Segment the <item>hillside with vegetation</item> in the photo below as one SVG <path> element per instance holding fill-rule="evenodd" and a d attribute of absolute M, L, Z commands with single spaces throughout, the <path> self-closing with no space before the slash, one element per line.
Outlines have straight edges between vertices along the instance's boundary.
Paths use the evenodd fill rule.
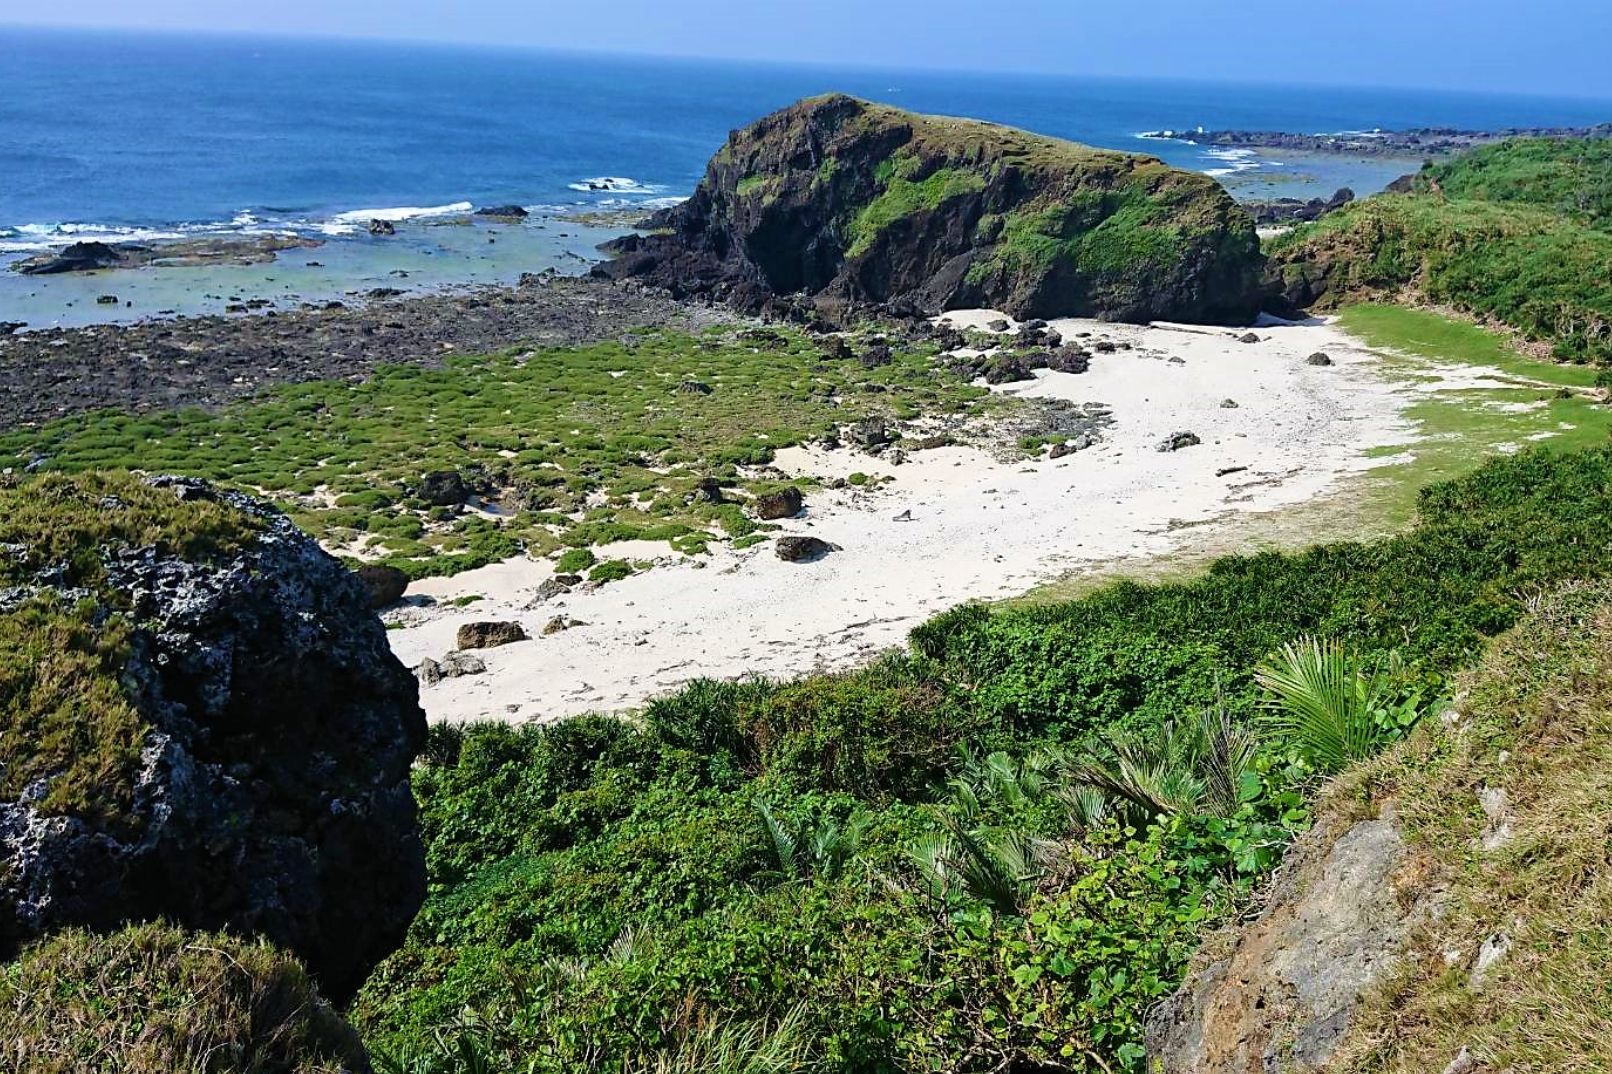
<path fill-rule="evenodd" d="M 1612 140 L 1517 140 L 1497 144 L 1425 169 L 1410 182 L 1408 191 L 1369 198 L 1269 241 L 1266 280 L 1276 304 L 1290 309 L 1333 308 L 1354 301 L 1384 298 L 1446 307 L 1507 330 L 1542 354 L 1571 362 L 1612 363 L 1612 172 Z"/>
<path fill-rule="evenodd" d="M 1094 316 L 1131 321 L 1155 319 L 1244 324 L 1258 312 L 1258 245 L 1251 223 L 1225 190 L 1207 176 L 1169 167 L 1153 157 L 1101 150 L 975 120 L 920 115 L 839 94 L 801 101 L 735 133 L 714 157 L 693 197 L 647 222 L 656 233 L 619 242 L 615 261 L 599 270 L 613 276 L 639 278 L 680 295 L 712 295 L 748 308 L 786 308 L 795 294 L 805 294 L 813 316 L 841 317 L 847 306 L 887 303 L 928 312 L 989 306 L 1017 317 Z"/>
<path fill-rule="evenodd" d="M 1417 528 L 1387 541 L 1221 560 L 1201 579 L 1168 585 L 1119 584 L 1081 600 L 1013 612 L 964 607 L 915 631 L 912 649 L 859 672 L 780 683 L 699 683 L 649 706 L 639 720 L 575 719 L 550 727 L 436 728 L 417 775 L 432 891 L 404 947 L 376 972 L 353 1011 L 371 1046 L 413 1071 L 457 1070 L 461 1050 L 487 1057 L 493 1070 L 1143 1070 L 1146 1015 L 1175 989 L 1205 932 L 1236 914 L 1310 816 L 1310 796 L 1330 776 L 1400 738 L 1452 691 L 1452 677 L 1524 614 L 1534 591 L 1612 572 L 1612 448 L 1565 454 L 1531 451 L 1425 493 Z M 756 1065 L 709 1062 L 711 1052 L 741 1053 Z"/>

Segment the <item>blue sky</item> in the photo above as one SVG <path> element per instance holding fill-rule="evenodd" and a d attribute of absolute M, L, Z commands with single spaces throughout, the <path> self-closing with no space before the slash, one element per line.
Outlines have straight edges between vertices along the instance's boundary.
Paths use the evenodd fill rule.
<path fill-rule="evenodd" d="M 1431 87 L 1612 98 L 1612 0 L 1351 0 L 1323 4 L 1307 0 L 985 0 L 800 0 L 786 5 L 759 0 L 364 0 L 280 0 L 249 3 L 203 0 L 0 0 L 0 22 L 381 37 L 891 67 L 931 67 L 1194 79 Z"/>

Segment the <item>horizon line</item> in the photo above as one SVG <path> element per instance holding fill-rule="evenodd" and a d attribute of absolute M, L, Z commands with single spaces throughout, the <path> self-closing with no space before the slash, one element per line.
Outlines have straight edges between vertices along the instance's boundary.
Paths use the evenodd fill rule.
<path fill-rule="evenodd" d="M 1051 79 L 1264 88 L 1340 89 L 1435 93 L 1477 98 L 1511 98 L 1612 105 L 1612 96 L 1512 89 L 1490 90 L 1460 86 L 1365 82 L 1302 81 L 1101 73 L 1041 68 L 1007 69 L 958 65 L 835 63 L 805 60 L 632 49 L 581 48 L 537 42 L 508 42 L 422 37 L 205 27 L 183 28 L 125 24 L 93 24 L 0 20 L 0 31 L 97 34 L 131 34 L 171 38 L 193 37 L 357 45 L 398 46 L 560 55 L 606 59 L 644 60 L 852 72 L 972 75 L 1011 79 Z"/>

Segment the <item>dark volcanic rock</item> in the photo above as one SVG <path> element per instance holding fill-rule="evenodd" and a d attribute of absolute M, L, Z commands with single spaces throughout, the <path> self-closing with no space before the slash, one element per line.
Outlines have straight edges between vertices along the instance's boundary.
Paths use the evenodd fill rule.
<path fill-rule="evenodd" d="M 393 655 L 361 581 L 278 512 L 249 498 L 182 478 L 152 478 L 148 483 L 190 499 L 214 500 L 255 520 L 262 529 L 233 554 L 194 561 L 157 548 L 105 545 L 105 592 L 115 595 L 132 630 L 122 689 L 142 721 L 139 762 L 129 775 L 128 811 L 118 819 L 49 806 L 42 780 L 12 801 L 0 801 L 0 960 L 13 955 L 19 942 L 71 924 L 106 930 L 126 921 L 163 918 L 191 928 L 260 934 L 298 953 L 337 1001 L 351 995 L 375 964 L 400 942 L 425 893 L 425 865 L 409 783 L 410 764 L 426 738 L 415 679 Z M 130 509 L 114 496 L 99 502 L 108 514 Z M 58 570 L 38 575 L 46 592 Z"/>
<path fill-rule="evenodd" d="M 391 221 L 380 219 L 372 219 L 367 228 L 369 234 L 373 236 L 391 236 L 396 234 L 396 227 Z"/>
<path fill-rule="evenodd" d="M 792 517 L 800 512 L 804 506 L 804 499 L 799 489 L 791 486 L 770 494 L 758 497 L 754 504 L 756 518 L 763 520 L 773 520 Z"/>
<path fill-rule="evenodd" d="M 492 648 L 526 640 L 528 636 L 519 623 L 511 621 L 479 621 L 465 624 L 459 627 L 456 637 L 456 648 L 462 650 Z"/>
<path fill-rule="evenodd" d="M 884 418 L 871 417 L 855 423 L 846 429 L 846 438 L 852 443 L 864 448 L 880 447 L 892 442 L 892 437 Z"/>
<path fill-rule="evenodd" d="M 92 270 L 116 266 L 123 260 L 116 248 L 100 242 L 79 242 L 70 245 L 58 253 L 45 255 L 17 263 L 14 267 L 20 274 L 43 275 Z"/>
<path fill-rule="evenodd" d="M 522 205 L 508 205 L 483 207 L 476 209 L 474 215 L 485 217 L 505 219 L 524 219 L 530 214 Z"/>
<path fill-rule="evenodd" d="M 815 537 L 790 535 L 778 538 L 775 544 L 775 551 L 779 559 L 791 562 L 810 562 L 821 558 L 831 552 L 840 550 L 837 546 Z"/>
<path fill-rule="evenodd" d="M 1356 196 L 1350 188 L 1341 188 L 1329 198 L 1318 198 L 1306 200 L 1291 198 L 1246 201 L 1241 203 L 1243 207 L 1252 217 L 1257 225 L 1266 226 L 1300 223 L 1319 219 L 1353 202 Z"/>
<path fill-rule="evenodd" d="M 355 573 L 364 585 L 369 595 L 369 608 L 374 609 L 384 608 L 399 601 L 406 591 L 409 581 L 407 574 L 395 567 L 376 564 L 366 564 L 356 569 Z"/>
<path fill-rule="evenodd" d="M 1323 352 L 1316 352 L 1307 357 L 1306 364 L 1321 367 L 1332 366 L 1334 363 L 1330 356 Z"/>
<path fill-rule="evenodd" d="M 694 197 L 647 222 L 664 233 L 633 237 L 612 247 L 616 259 L 594 271 L 619 279 L 635 276 L 678 295 L 707 295 L 759 312 L 778 296 L 808 294 L 825 311 L 872 303 L 928 314 L 955 308 L 997 307 L 1019 318 L 1080 315 L 1117 319 L 1245 323 L 1257 312 L 1260 255 L 1251 220 L 1212 178 L 1170 168 L 1155 158 L 1096 150 L 985 123 L 917 115 L 839 95 L 804 100 L 735 133 L 711 161 Z M 1141 224 L 1115 214 L 1145 206 L 1154 217 Z M 1082 256 L 1083 243 L 1111 244 L 1111 256 Z M 1147 254 L 1154 236 L 1169 248 L 1169 254 Z"/>
<path fill-rule="evenodd" d="M 417 493 L 420 499 L 433 506 L 453 506 L 463 504 L 471 494 L 471 490 L 462 476 L 456 471 L 435 471 L 423 475 Z"/>

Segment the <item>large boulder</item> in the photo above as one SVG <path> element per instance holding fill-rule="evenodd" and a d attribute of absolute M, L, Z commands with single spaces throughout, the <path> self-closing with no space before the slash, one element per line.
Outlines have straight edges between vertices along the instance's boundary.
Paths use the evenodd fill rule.
<path fill-rule="evenodd" d="M 392 654 L 363 583 L 271 506 L 188 479 L 92 475 L 0 479 L 0 960 L 29 938 L 73 924 L 99 929 L 157 917 L 191 927 L 261 935 L 297 953 L 339 1003 L 400 940 L 425 894 L 424 859 L 409 782 L 410 765 L 426 734 L 415 679 Z"/>
<path fill-rule="evenodd" d="M 1261 255 L 1251 219 L 1211 177 L 1171 168 L 1153 157 L 1098 150 L 987 123 L 913 114 L 839 94 L 803 100 L 729 136 L 691 198 L 646 222 L 659 234 L 629 237 L 614 247 L 615 259 L 596 271 L 615 278 L 638 277 L 680 295 L 711 295 L 754 309 L 771 309 L 782 297 L 806 292 L 825 311 L 869 303 L 933 313 L 953 308 L 997 307 L 1017 317 L 1094 316 L 1116 319 L 1246 323 L 1257 311 Z"/>

